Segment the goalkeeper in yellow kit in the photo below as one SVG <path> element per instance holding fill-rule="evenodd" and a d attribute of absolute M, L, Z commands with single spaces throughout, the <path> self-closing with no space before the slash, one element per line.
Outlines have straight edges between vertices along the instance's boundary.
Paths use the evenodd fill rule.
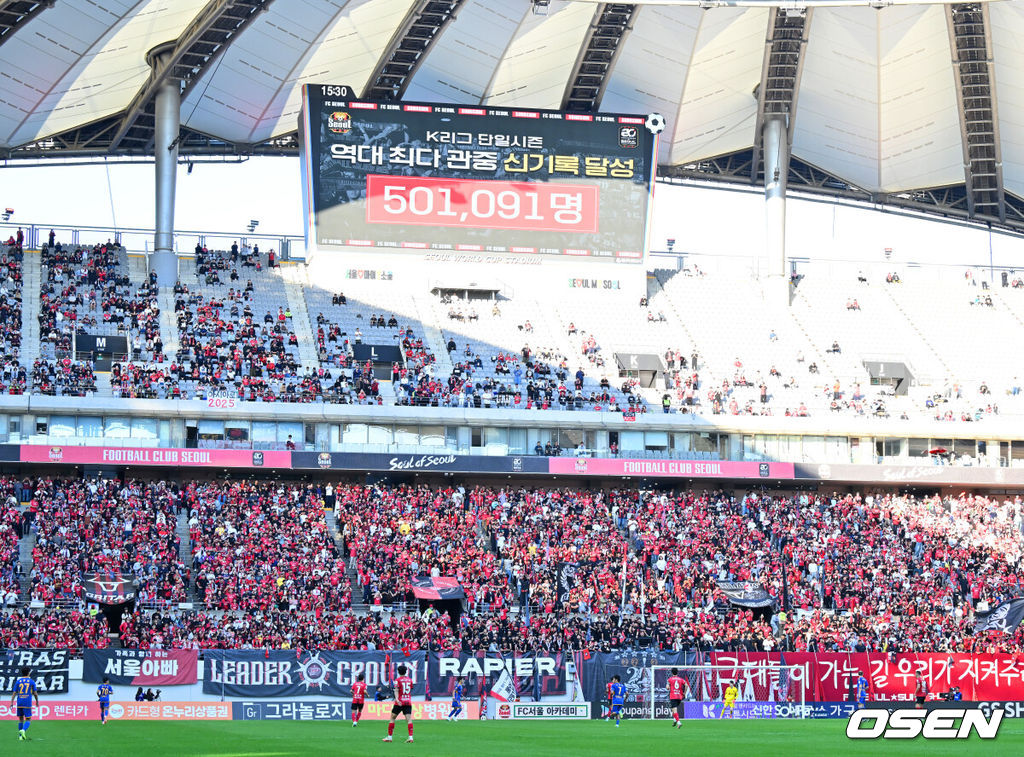
<path fill-rule="evenodd" d="M 721 710 L 720 719 L 725 717 L 727 711 L 731 720 L 734 717 L 736 700 L 738 696 L 738 690 L 734 683 L 730 683 L 727 687 L 724 694 L 722 712 Z"/>

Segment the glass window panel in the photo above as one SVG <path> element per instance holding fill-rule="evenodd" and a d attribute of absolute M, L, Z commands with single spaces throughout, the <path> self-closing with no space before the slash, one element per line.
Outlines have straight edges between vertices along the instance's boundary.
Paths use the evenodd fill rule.
<path fill-rule="evenodd" d="M 132 429 L 131 436 L 136 439 L 151 440 L 156 440 L 158 437 L 158 421 L 154 418 L 132 418 Z"/>
<path fill-rule="evenodd" d="M 930 440 L 922 438 L 910 438 L 908 441 L 908 445 L 909 455 L 912 457 L 918 457 L 927 456 L 930 445 Z"/>
<path fill-rule="evenodd" d="M 103 436 L 103 418 L 95 416 L 79 416 L 77 419 L 77 436 L 88 438 L 97 438 Z"/>
<path fill-rule="evenodd" d="M 219 438 L 223 437 L 225 423 L 221 420 L 204 420 L 198 421 L 198 433 L 201 438 Z"/>
<path fill-rule="evenodd" d="M 644 432 L 640 431 L 620 431 L 620 450 L 640 451 L 644 449 Z"/>
<path fill-rule="evenodd" d="M 485 445 L 507 445 L 508 441 L 508 428 L 497 428 L 489 427 L 484 429 L 485 435 Z"/>
<path fill-rule="evenodd" d="M 419 444 L 424 446 L 439 447 L 445 446 L 445 428 L 442 426 L 423 425 L 419 427 Z"/>
<path fill-rule="evenodd" d="M 343 427 L 342 443 L 351 444 L 367 444 L 368 425 L 360 423 L 346 423 Z"/>
<path fill-rule="evenodd" d="M 367 427 L 368 435 L 368 443 L 373 444 L 392 444 L 392 429 L 390 425 L 370 425 Z"/>
<path fill-rule="evenodd" d="M 284 444 L 290 436 L 293 442 L 297 444 L 302 442 L 304 438 L 304 427 L 302 422 L 278 422 L 277 441 Z"/>
<path fill-rule="evenodd" d="M 276 422 L 257 421 L 252 422 L 252 435 L 253 441 L 260 442 L 276 442 L 277 426 Z"/>
<path fill-rule="evenodd" d="M 394 443 L 404 445 L 418 445 L 420 434 L 418 425 L 404 425 L 400 424 L 395 426 L 394 433 Z"/>
<path fill-rule="evenodd" d="M 76 422 L 74 416 L 51 416 L 49 420 L 49 427 L 48 432 L 50 436 L 59 437 L 72 437 L 76 435 Z"/>
<path fill-rule="evenodd" d="M 107 417 L 105 424 L 105 436 L 108 438 L 130 438 L 130 419 L 123 417 Z"/>

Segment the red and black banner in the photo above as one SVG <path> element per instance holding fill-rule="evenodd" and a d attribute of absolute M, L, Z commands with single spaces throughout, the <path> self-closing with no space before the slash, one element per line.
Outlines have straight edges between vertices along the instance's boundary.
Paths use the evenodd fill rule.
<path fill-rule="evenodd" d="M 137 595 L 137 583 L 135 577 L 131 575 L 114 573 L 82 573 L 82 585 L 86 599 L 90 601 L 113 606 L 124 604 L 134 601 Z"/>
<path fill-rule="evenodd" d="M 84 649 L 82 681 L 99 684 L 106 676 L 113 685 L 149 686 L 164 686 L 194 684 L 198 681 L 198 652 L 194 650 L 88 649 Z"/>
<path fill-rule="evenodd" d="M 423 600 L 459 600 L 465 598 L 465 592 L 455 577 L 419 577 L 412 580 L 412 588 L 415 598 Z"/>

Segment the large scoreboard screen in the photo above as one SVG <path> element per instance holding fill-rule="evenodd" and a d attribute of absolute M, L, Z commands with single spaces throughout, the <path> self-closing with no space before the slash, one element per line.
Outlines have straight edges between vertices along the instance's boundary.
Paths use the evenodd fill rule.
<path fill-rule="evenodd" d="M 351 99 L 351 89 L 342 86 L 304 85 L 300 129 L 308 243 L 322 250 L 361 248 L 431 251 L 457 251 L 523 255 L 573 256 L 641 263 L 646 251 L 659 117 L 618 114 L 582 114 L 551 111 L 402 102 L 368 102 Z"/>

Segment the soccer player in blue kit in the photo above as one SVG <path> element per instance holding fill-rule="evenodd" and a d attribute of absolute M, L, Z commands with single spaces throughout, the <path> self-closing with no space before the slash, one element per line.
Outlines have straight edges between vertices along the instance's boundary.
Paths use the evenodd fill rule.
<path fill-rule="evenodd" d="M 109 678 L 104 675 L 102 684 L 97 689 L 97 695 L 100 707 L 101 724 L 105 725 L 109 713 L 110 701 L 110 697 L 113 693 L 113 689 L 109 683 Z"/>
<path fill-rule="evenodd" d="M 462 699 L 464 692 L 464 679 L 458 678 L 453 691 L 453 697 L 451 705 L 451 710 L 447 718 L 450 722 L 456 720 L 463 710 Z"/>
<path fill-rule="evenodd" d="M 608 687 L 610 701 L 611 703 L 611 712 L 615 717 L 616 727 L 619 727 L 621 712 L 625 702 L 625 698 L 627 690 L 625 685 L 621 681 L 618 675 L 614 675 Z"/>
<path fill-rule="evenodd" d="M 14 689 L 11 700 L 11 706 L 17 705 L 18 729 L 18 740 L 29 740 L 27 733 L 31 722 L 33 698 L 37 708 L 39 704 L 36 684 L 30 676 L 30 669 L 24 666 L 20 671 L 20 677 L 15 680 Z"/>
<path fill-rule="evenodd" d="M 859 671 L 856 683 L 857 709 L 864 709 L 867 700 L 868 690 L 868 682 L 862 671 Z"/>

